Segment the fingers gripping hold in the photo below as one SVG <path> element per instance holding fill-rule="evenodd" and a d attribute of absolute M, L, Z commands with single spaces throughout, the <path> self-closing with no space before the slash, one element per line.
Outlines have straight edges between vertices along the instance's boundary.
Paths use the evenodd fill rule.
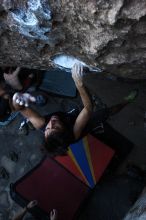
<path fill-rule="evenodd" d="M 83 84 L 83 75 L 84 77 L 83 69 L 83 65 L 79 63 L 75 63 L 72 69 L 72 77 L 77 87 L 78 86 L 82 86 Z"/>
<path fill-rule="evenodd" d="M 72 69 L 72 77 L 75 79 L 82 79 L 84 74 L 83 71 L 83 65 L 79 63 L 75 63 L 75 64 Z"/>

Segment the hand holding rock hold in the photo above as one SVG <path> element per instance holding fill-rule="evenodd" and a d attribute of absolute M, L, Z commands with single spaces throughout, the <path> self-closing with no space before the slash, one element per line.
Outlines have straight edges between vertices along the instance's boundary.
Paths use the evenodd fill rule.
<path fill-rule="evenodd" d="M 72 77 L 74 81 L 77 86 L 82 86 L 83 84 L 83 74 L 84 76 L 83 69 L 83 65 L 79 63 L 75 63 L 71 71 L 72 73 Z"/>

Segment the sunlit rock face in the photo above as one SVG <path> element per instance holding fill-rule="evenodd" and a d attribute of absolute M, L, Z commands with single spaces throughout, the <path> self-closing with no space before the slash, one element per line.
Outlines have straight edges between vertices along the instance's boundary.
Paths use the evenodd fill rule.
<path fill-rule="evenodd" d="M 142 79 L 146 79 L 146 0 L 86 0 L 82 1 L 74 0 L 22 0 L 0 0 L 0 51 L 0 65 L 19 65 L 24 67 L 45 69 L 52 65 L 57 65 L 54 59 L 58 59 L 62 62 L 70 62 L 67 58 L 72 58 L 84 63 L 89 66 L 106 70 L 109 74 L 127 78 Z M 63 60 L 60 56 L 64 56 Z"/>

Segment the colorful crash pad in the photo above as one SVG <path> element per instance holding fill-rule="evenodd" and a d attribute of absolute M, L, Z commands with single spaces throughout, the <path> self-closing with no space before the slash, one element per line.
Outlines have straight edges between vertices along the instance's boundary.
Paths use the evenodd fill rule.
<path fill-rule="evenodd" d="M 68 155 L 60 157 L 56 157 L 55 160 L 48 157 L 46 158 L 39 164 L 33 169 L 20 179 L 13 184 L 13 187 L 11 187 L 11 197 L 18 203 L 22 206 L 24 206 L 30 201 L 35 199 L 38 200 L 38 206 L 33 210 L 33 214 L 40 220 L 44 220 L 48 219 L 50 211 L 54 208 L 58 210 L 58 220 L 63 220 L 65 219 L 72 220 L 76 219 L 77 214 L 80 209 L 81 205 L 87 197 L 90 191 L 100 179 L 114 155 L 115 152 L 108 146 L 103 143 L 96 138 L 90 135 L 88 135 L 82 139 L 69 147 Z"/>
<path fill-rule="evenodd" d="M 49 218 L 44 218 L 49 216 L 50 211 L 55 208 L 58 212 L 58 220 L 72 220 L 75 218 L 77 211 L 87 196 L 90 190 L 84 183 L 74 176 L 66 169 L 60 164 L 51 158 L 47 157 L 36 167 L 15 183 L 11 189 L 11 195 L 13 199 L 21 205 L 26 205 L 28 201 L 36 199 L 38 201 L 38 205 L 35 209 L 33 214 L 38 218 L 36 219 L 44 220 Z"/>
<path fill-rule="evenodd" d="M 89 187 L 93 188 L 97 182 L 98 182 L 114 155 L 114 150 L 110 148 L 110 147 L 91 135 L 87 135 L 87 136 L 80 140 L 76 143 L 70 145 L 69 149 L 68 154 L 67 156 L 59 156 L 55 158 L 59 163 L 60 163 L 74 175 L 89 186 Z"/>

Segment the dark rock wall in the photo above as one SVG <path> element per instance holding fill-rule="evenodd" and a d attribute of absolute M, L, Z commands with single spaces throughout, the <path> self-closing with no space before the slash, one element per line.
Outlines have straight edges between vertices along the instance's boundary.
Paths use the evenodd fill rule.
<path fill-rule="evenodd" d="M 0 0 L 0 58 L 0 65 L 19 65 L 24 67 L 33 68 L 46 69 L 50 65 L 52 65 L 51 57 L 61 53 L 73 56 L 88 64 L 101 67 L 111 74 L 128 78 L 142 79 L 146 79 L 146 0 L 59 0 L 4 0 Z"/>

